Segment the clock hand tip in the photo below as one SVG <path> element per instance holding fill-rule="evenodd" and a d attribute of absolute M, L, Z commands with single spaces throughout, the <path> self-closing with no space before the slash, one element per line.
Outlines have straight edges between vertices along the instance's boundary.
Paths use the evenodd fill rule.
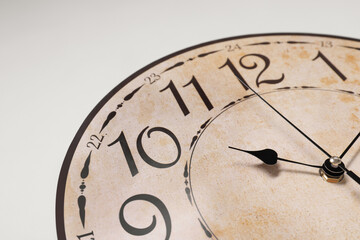
<path fill-rule="evenodd" d="M 240 151 L 250 154 L 264 162 L 264 163 L 269 165 L 273 165 L 277 163 L 277 158 L 278 158 L 277 154 L 274 150 L 270 149 L 266 149 L 255 151 L 250 151 L 244 150 L 237 148 L 233 148 L 235 147 L 228 146 L 229 148 Z"/>
<path fill-rule="evenodd" d="M 242 151 L 243 152 L 247 152 L 247 151 L 237 148 L 230 146 L 227 147 L 234 150 Z"/>

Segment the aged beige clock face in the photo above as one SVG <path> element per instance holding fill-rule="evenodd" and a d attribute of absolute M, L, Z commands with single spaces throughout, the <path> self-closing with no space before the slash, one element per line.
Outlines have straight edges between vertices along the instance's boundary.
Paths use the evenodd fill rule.
<path fill-rule="evenodd" d="M 360 239 L 360 186 L 358 176 L 360 172 L 360 143 L 358 139 L 360 126 L 360 40 L 318 35 L 294 34 L 270 34 L 237 37 L 206 43 L 178 52 L 153 63 L 131 76 L 112 91 L 94 108 L 77 133 L 66 156 L 60 175 L 57 198 L 57 227 L 59 239 L 251 239 Z M 335 180 L 327 174 L 333 168 L 341 173 L 341 177 L 334 175 Z M 341 157 L 342 164 L 337 165 L 334 156 Z M 308 164 L 301 165 L 286 160 Z"/>

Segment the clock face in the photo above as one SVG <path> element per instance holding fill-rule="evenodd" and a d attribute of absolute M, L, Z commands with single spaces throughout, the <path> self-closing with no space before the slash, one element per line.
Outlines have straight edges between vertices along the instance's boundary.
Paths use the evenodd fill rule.
<path fill-rule="evenodd" d="M 360 174 L 360 142 L 357 138 L 360 128 L 360 40 L 318 35 L 292 34 L 273 34 L 229 38 L 203 44 L 178 52 L 153 63 L 128 78 L 111 91 L 91 112 L 76 135 L 67 154 L 60 174 L 57 196 L 57 227 L 59 239 L 317 239 L 325 238 L 340 239 L 360 239 L 360 185 L 346 173 L 337 178 L 323 173 L 331 156 L 341 157 L 342 165 L 332 163 L 332 167 L 341 171 L 347 170 Z M 285 160 L 297 161 L 311 166 L 290 163 Z"/>

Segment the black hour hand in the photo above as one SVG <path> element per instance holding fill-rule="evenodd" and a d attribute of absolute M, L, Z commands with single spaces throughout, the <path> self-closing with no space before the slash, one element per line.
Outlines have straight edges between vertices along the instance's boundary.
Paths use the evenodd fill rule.
<path fill-rule="evenodd" d="M 307 163 L 303 163 L 290 160 L 281 158 L 279 158 L 277 152 L 271 149 L 266 149 L 254 151 L 250 151 L 228 146 L 231 150 L 232 149 L 240 151 L 245 152 L 252 155 L 256 157 L 265 163 L 265 164 L 272 165 L 276 164 L 278 160 L 292 163 L 317 168 L 321 168 L 322 166 L 306 164 Z"/>

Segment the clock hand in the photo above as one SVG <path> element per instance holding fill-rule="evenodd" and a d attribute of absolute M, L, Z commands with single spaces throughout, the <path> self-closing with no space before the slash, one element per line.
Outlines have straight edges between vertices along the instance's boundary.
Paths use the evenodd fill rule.
<path fill-rule="evenodd" d="M 335 169 L 339 167 L 342 171 L 346 172 L 351 178 L 359 184 L 360 184 L 360 177 L 358 176 L 353 172 L 347 169 L 344 164 L 339 157 L 333 157 L 329 159 L 331 165 L 326 168 L 329 168 L 330 166 Z M 324 166 L 326 163 L 325 161 Z M 324 168 L 323 170 L 325 170 Z"/>
<path fill-rule="evenodd" d="M 309 137 L 302 131 L 291 122 L 277 110 L 271 105 L 255 91 L 244 81 L 239 78 L 238 79 L 239 81 L 245 85 L 257 96 L 264 102 L 279 115 L 292 126 L 306 138 L 312 143 L 325 154 L 329 157 L 331 157 L 332 156 L 328 153 L 314 141 Z"/>
<path fill-rule="evenodd" d="M 360 180 L 359 176 L 358 176 L 353 172 L 344 167 L 345 168 L 342 168 L 348 175 L 349 176 L 359 184 L 360 184 Z"/>
<path fill-rule="evenodd" d="M 279 158 L 277 152 L 271 149 L 265 149 L 257 151 L 250 151 L 244 150 L 237 148 L 229 146 L 227 146 L 231 149 L 232 149 L 248 153 L 258 158 L 266 164 L 271 165 L 273 165 L 277 163 L 277 160 L 293 163 L 311 167 L 318 168 L 322 168 L 322 166 L 312 165 L 304 163 L 294 161 L 282 158 Z"/>
<path fill-rule="evenodd" d="M 360 136 L 360 131 L 357 135 L 349 145 L 344 151 L 341 155 L 340 158 L 341 160 L 347 152 L 352 146 Z"/>
<path fill-rule="evenodd" d="M 350 177 L 356 182 L 359 184 L 360 184 L 360 177 L 357 175 L 352 171 L 348 170 L 345 166 L 343 162 L 341 162 L 340 158 L 338 158 L 334 161 L 332 163 L 330 158 L 330 161 L 333 167 L 338 167 L 342 169 L 340 170 L 342 170 Z"/>

